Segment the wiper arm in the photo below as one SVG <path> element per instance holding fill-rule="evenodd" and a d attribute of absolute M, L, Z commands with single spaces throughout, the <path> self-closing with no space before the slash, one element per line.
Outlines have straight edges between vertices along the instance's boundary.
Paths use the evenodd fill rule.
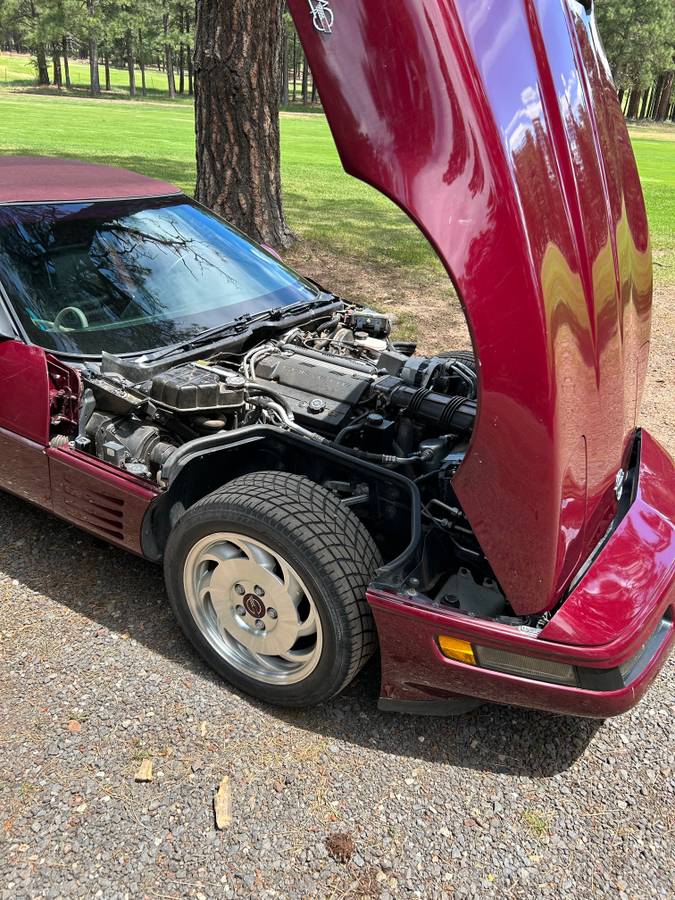
<path fill-rule="evenodd" d="M 294 317 L 310 310 L 334 303 L 339 299 L 333 295 L 325 293 L 320 297 L 311 301 L 303 301 L 284 307 L 279 307 L 256 314 L 244 314 L 230 322 L 217 325 L 204 331 L 187 341 L 169 347 L 156 354 L 145 354 L 146 358 L 154 362 L 175 354 L 193 349 L 209 343 L 216 337 L 226 336 L 230 334 L 236 334 L 248 328 L 251 324 L 259 321 L 268 320 L 274 322 L 290 317 Z"/>
<path fill-rule="evenodd" d="M 189 340 L 171 346 L 155 354 L 145 354 L 147 358 L 153 361 L 160 360 L 172 355 L 210 343 L 213 338 L 230 334 L 235 334 L 244 329 L 253 321 L 266 317 L 267 313 L 256 316 L 245 314 L 230 322 L 220 324 L 204 331 Z"/>

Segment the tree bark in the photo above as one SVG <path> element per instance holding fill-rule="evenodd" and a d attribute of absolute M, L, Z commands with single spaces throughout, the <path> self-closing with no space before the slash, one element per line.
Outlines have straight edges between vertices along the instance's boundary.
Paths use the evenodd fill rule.
<path fill-rule="evenodd" d="M 642 95 L 642 91 L 635 87 L 631 92 L 626 116 L 630 119 L 637 119 L 640 108 L 640 103 Z"/>
<path fill-rule="evenodd" d="M 52 47 L 53 77 L 53 83 L 60 91 L 62 88 L 62 74 L 61 63 L 58 44 L 54 43 Z"/>
<path fill-rule="evenodd" d="M 146 97 L 146 75 L 145 66 L 144 47 L 142 30 L 139 28 L 138 35 L 139 57 L 139 66 L 141 74 L 141 86 L 142 96 Z"/>
<path fill-rule="evenodd" d="M 653 84 L 652 86 L 645 91 L 643 97 L 642 103 L 640 108 L 639 117 L 640 119 L 644 119 L 647 114 L 649 106 L 649 102 L 651 94 L 654 88 Z"/>
<path fill-rule="evenodd" d="M 50 83 L 49 73 L 47 63 L 45 44 L 39 42 L 36 49 L 36 59 L 37 67 L 38 85 L 43 86 L 48 86 Z"/>
<path fill-rule="evenodd" d="M 197 200 L 220 214 L 256 240 L 280 248 L 290 247 L 294 238 L 284 218 L 281 192 L 279 116 L 279 70 L 283 0 L 202 0 L 198 4 L 195 30 L 196 48 L 194 65 L 197 148 Z"/>
<path fill-rule="evenodd" d="M 194 51 L 193 42 L 191 38 L 191 22 L 189 13 L 186 12 L 185 17 L 185 27 L 188 38 L 187 51 L 187 65 L 188 87 L 188 92 L 189 96 L 193 96 L 194 91 L 193 84 L 193 53 Z"/>
<path fill-rule="evenodd" d="M 179 50 L 179 88 L 178 90 L 179 94 L 183 95 L 185 91 L 185 46 L 183 42 L 184 26 L 184 13 L 181 7 L 179 15 L 179 28 L 181 36 L 181 40 Z"/>
<path fill-rule="evenodd" d="M 168 91 L 170 99 L 175 99 L 176 94 L 175 87 L 173 56 L 173 50 L 167 39 L 169 34 L 169 15 L 167 11 L 163 17 L 163 31 L 165 38 L 165 65 L 167 77 Z"/>
<path fill-rule="evenodd" d="M 675 71 L 671 71 L 664 76 L 664 81 L 658 106 L 656 110 L 655 117 L 658 121 L 663 121 L 666 119 L 670 105 L 672 94 L 673 86 L 675 79 Z"/>
<path fill-rule="evenodd" d="M 98 58 L 98 42 L 96 37 L 93 32 L 90 32 L 89 41 L 90 92 L 94 96 L 100 94 L 99 61 Z M 87 0 L 87 7 L 88 15 L 92 20 L 96 11 L 95 0 Z"/>
<path fill-rule="evenodd" d="M 303 59 L 302 86 L 302 102 L 305 107 L 308 102 L 308 64 L 305 56 Z"/>
<path fill-rule="evenodd" d="M 282 106 L 288 106 L 289 102 L 288 56 L 288 32 L 282 20 L 281 52 L 280 73 L 281 78 L 280 93 L 280 99 Z"/>
<path fill-rule="evenodd" d="M 130 97 L 136 97 L 135 65 L 135 61 L 133 49 L 133 38 L 130 30 L 127 30 L 125 38 L 127 55 L 127 64 L 129 79 L 129 89 Z"/>
<path fill-rule="evenodd" d="M 107 50 L 104 55 L 104 63 L 105 85 L 105 92 L 111 92 L 111 79 L 110 66 L 109 55 Z"/>
<path fill-rule="evenodd" d="M 647 117 L 651 119 L 655 118 L 656 111 L 658 107 L 665 78 L 665 75 L 661 74 L 657 79 L 655 83 L 654 89 L 650 98 L 649 105 L 647 113 Z"/>
<path fill-rule="evenodd" d="M 298 59 L 297 34 L 294 29 L 293 42 L 293 69 L 292 100 L 295 104 L 297 90 L 296 88 Z"/>
<path fill-rule="evenodd" d="M 65 35 L 62 39 L 62 48 L 63 64 L 66 88 L 69 89 L 72 87 L 69 68 L 68 47 L 68 41 Z"/>

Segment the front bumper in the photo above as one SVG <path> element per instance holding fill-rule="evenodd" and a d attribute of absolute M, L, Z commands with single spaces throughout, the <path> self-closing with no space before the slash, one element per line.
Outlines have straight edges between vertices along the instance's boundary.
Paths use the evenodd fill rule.
<path fill-rule="evenodd" d="M 399 594 L 374 586 L 367 595 L 376 620 L 382 656 L 382 708 L 428 711 L 461 708 L 467 697 L 567 714 L 602 718 L 623 713 L 639 702 L 667 658 L 675 640 L 675 466 L 660 445 L 643 431 L 634 501 L 595 559 L 546 627 L 540 633 L 431 607 L 428 600 Z M 558 684 L 447 658 L 441 651 L 438 640 L 443 635 L 489 650 L 491 658 L 500 658 L 500 652 L 542 661 L 541 669 L 573 668 L 575 684 Z"/>

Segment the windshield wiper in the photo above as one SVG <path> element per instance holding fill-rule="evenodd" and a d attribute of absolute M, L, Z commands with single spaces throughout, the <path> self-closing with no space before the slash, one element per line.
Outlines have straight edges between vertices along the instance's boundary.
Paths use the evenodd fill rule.
<path fill-rule="evenodd" d="M 144 354 L 144 357 L 152 362 L 211 343 L 215 338 L 238 334 L 246 329 L 253 323 L 266 320 L 274 322 L 293 316 L 301 315 L 316 308 L 335 303 L 339 299 L 331 294 L 324 294 L 320 297 L 311 301 L 303 301 L 283 307 L 279 307 L 256 314 L 243 314 L 232 321 L 214 326 L 198 334 L 194 338 L 166 348 L 158 353 Z"/>

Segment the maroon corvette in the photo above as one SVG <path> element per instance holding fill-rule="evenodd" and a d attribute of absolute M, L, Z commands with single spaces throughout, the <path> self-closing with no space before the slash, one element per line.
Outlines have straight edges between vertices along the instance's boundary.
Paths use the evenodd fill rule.
<path fill-rule="evenodd" d="M 675 596 L 675 469 L 664 449 L 636 424 L 648 360 L 652 285 L 651 256 L 644 202 L 628 135 L 594 25 L 591 3 L 557 0 L 289 0 L 345 168 L 401 205 L 444 261 L 464 306 L 475 350 L 421 357 L 413 344 L 392 340 L 389 319 L 364 305 L 351 305 L 300 275 L 170 185 L 116 169 L 37 157 L 0 160 L 0 487 L 149 560 L 163 563 L 168 595 L 181 626 L 205 660 L 237 687 L 267 701 L 296 707 L 319 703 L 342 691 L 379 645 L 382 664 L 382 709 L 449 715 L 486 700 L 599 718 L 626 711 L 641 698 L 672 649 Z"/>

